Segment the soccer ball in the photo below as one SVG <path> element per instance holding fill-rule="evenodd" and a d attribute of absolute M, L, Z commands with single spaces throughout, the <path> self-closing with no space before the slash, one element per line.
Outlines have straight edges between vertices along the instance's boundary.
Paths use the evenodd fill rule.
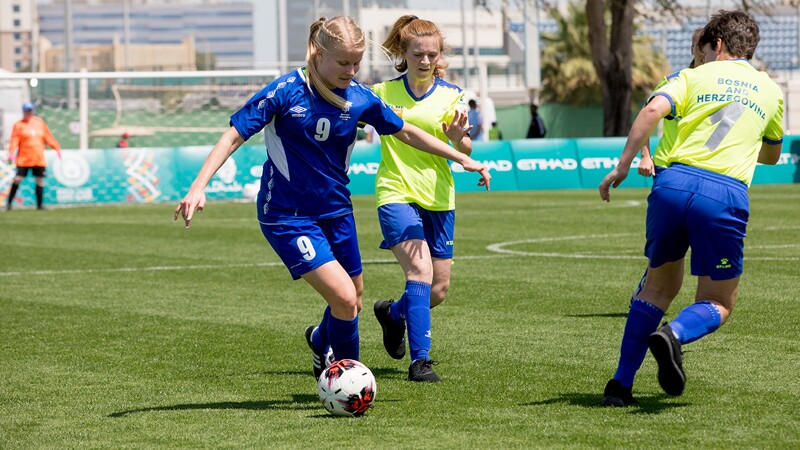
<path fill-rule="evenodd" d="M 321 402 L 327 411 L 336 416 L 359 416 L 365 413 L 371 406 L 376 396 L 376 383 L 372 372 L 363 364 L 355 360 L 344 359 L 334 362 L 325 369 L 318 380 L 318 394 Z"/>

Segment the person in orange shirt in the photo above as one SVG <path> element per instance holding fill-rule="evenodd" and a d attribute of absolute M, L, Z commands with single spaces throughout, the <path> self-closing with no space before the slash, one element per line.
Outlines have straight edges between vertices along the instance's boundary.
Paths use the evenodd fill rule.
<path fill-rule="evenodd" d="M 25 102 L 22 107 L 23 111 L 23 118 L 14 124 L 11 134 L 8 159 L 9 163 L 16 161 L 17 171 L 8 196 L 7 210 L 10 210 L 19 185 L 31 169 L 36 181 L 37 209 L 44 209 L 43 204 L 45 168 L 47 164 L 44 154 L 45 144 L 55 150 L 60 158 L 61 154 L 61 146 L 53 136 L 44 120 L 35 116 L 35 108 L 31 102 Z"/>

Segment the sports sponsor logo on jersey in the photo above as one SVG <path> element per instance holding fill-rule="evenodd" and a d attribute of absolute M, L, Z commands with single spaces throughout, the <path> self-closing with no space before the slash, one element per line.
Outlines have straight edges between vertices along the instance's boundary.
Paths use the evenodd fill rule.
<path fill-rule="evenodd" d="M 305 113 L 307 109 L 299 105 L 298 105 L 289 109 L 292 113 L 292 117 L 305 117 Z"/>
<path fill-rule="evenodd" d="M 340 115 L 340 119 L 345 121 L 347 120 L 351 117 L 349 113 L 350 107 L 350 103 L 348 102 L 342 109 L 342 111 Z"/>

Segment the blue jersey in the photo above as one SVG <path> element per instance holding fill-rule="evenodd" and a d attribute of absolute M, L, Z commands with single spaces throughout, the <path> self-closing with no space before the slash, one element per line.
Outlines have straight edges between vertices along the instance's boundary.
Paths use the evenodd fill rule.
<path fill-rule="evenodd" d="M 257 200 L 259 221 L 266 223 L 283 222 L 295 217 L 328 218 L 336 217 L 353 212 L 350 197 L 348 172 L 350 156 L 356 140 L 358 121 L 369 123 L 381 134 L 391 135 L 401 130 L 405 123 L 370 90 L 354 80 L 347 89 L 333 89 L 334 93 L 350 102 L 350 107 L 339 108 L 324 100 L 318 92 L 309 90 L 303 69 L 298 69 L 276 79 L 255 95 L 238 111 L 231 116 L 230 123 L 245 141 L 264 128 L 268 159 L 263 168 L 260 191 Z"/>

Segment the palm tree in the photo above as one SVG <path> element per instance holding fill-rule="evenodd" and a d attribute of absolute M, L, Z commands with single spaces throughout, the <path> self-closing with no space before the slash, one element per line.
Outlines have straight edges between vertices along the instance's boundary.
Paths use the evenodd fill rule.
<path fill-rule="evenodd" d="M 589 41 L 588 22 L 584 5 L 572 2 L 568 7 L 568 15 L 564 15 L 554 8 L 550 9 L 550 15 L 557 23 L 558 31 L 554 33 L 542 33 L 541 37 L 545 44 L 541 58 L 542 84 L 541 99 L 545 102 L 561 103 L 576 106 L 600 106 L 603 100 L 599 81 L 592 58 L 592 54 Z M 648 35 L 634 35 L 633 48 L 633 103 L 632 108 L 638 108 L 651 92 L 655 86 L 669 71 L 669 65 L 664 55 L 653 47 L 653 40 Z"/>

